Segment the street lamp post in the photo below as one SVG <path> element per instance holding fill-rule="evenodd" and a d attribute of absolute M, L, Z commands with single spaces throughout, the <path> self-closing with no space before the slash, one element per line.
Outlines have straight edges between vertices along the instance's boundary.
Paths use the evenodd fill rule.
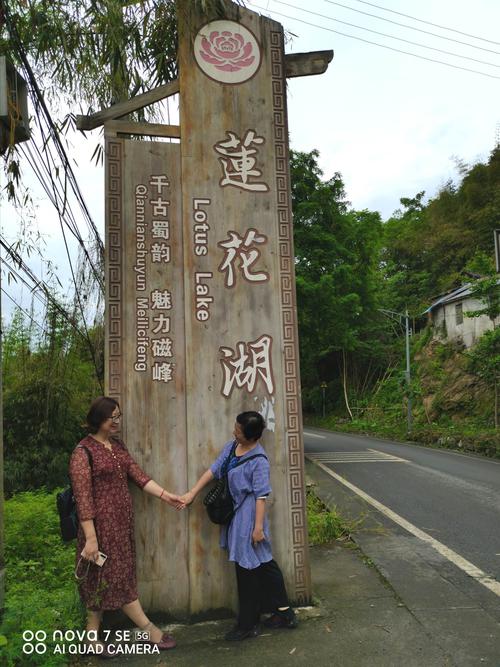
<path fill-rule="evenodd" d="M 412 408 L 411 385 L 411 377 L 410 354 L 410 337 L 409 316 L 407 308 L 405 314 L 405 327 L 406 349 L 406 368 L 407 398 L 407 432 L 411 434 L 412 426 Z"/>
<path fill-rule="evenodd" d="M 326 382 L 322 382 L 320 386 L 321 386 L 322 392 L 322 408 L 323 418 L 325 418 L 326 414 L 326 392 L 327 384 Z"/>

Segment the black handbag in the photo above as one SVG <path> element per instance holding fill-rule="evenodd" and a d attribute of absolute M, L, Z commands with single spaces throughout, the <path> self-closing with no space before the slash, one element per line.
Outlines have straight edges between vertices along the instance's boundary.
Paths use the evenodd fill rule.
<path fill-rule="evenodd" d="M 69 487 L 56 495 L 56 505 L 59 517 L 61 536 L 64 542 L 69 542 L 77 537 L 78 527 L 78 520 L 76 506 L 76 502 L 71 483 Z M 91 469 L 92 469 L 92 457 L 89 450 L 84 445 L 79 446 L 86 451 Z"/>
<path fill-rule="evenodd" d="M 237 445 L 236 441 L 232 447 L 230 453 L 223 463 L 221 470 L 221 477 L 207 494 L 203 501 L 210 519 L 214 523 L 220 525 L 228 525 L 234 516 L 234 502 L 230 492 L 228 478 L 228 467 Z M 268 458 L 262 454 L 255 454 L 235 464 L 232 469 L 241 465 L 252 459 L 259 457 Z"/>

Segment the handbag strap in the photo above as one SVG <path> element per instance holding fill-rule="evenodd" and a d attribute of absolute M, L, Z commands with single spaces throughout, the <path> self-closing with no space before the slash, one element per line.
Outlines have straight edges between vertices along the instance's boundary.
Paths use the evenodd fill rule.
<path fill-rule="evenodd" d="M 93 470 L 93 462 L 91 453 L 89 449 L 84 445 L 79 444 L 76 448 L 78 449 L 79 448 L 85 450 L 86 453 L 88 458 L 89 464 L 91 471 Z M 69 485 L 72 490 L 72 483 L 71 478 L 68 474 L 69 484 Z"/>
<path fill-rule="evenodd" d="M 266 458 L 268 457 L 263 454 L 256 454 L 247 458 L 242 461 L 237 462 L 233 467 L 232 469 L 233 469 L 253 459 L 260 457 L 265 458 L 267 461 L 268 459 Z"/>
<path fill-rule="evenodd" d="M 235 450 L 237 446 L 237 441 L 235 440 L 232 445 L 231 450 L 226 458 L 223 463 L 221 471 L 221 478 L 225 476 L 228 472 L 229 464 L 234 455 Z M 266 455 L 262 454 L 255 454 L 243 460 L 236 463 L 231 469 L 232 470 L 237 467 L 249 461 L 258 457 L 262 457 L 268 460 Z"/>
<path fill-rule="evenodd" d="M 79 448 L 83 449 L 86 451 L 88 459 L 89 459 L 89 463 L 91 470 L 93 467 L 93 463 L 92 456 L 90 450 L 84 445 L 80 444 L 76 447 Z"/>
<path fill-rule="evenodd" d="M 233 456 L 236 448 L 237 446 L 237 441 L 235 440 L 234 439 L 230 452 L 224 461 L 221 468 L 221 478 L 225 476 L 227 474 L 228 470 L 229 463 Z"/>

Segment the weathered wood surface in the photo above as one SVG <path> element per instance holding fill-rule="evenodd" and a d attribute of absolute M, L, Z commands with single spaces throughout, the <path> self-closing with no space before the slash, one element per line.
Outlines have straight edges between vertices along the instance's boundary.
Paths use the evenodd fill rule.
<path fill-rule="evenodd" d="M 295 297 L 293 241 L 289 181 L 285 67 L 282 25 L 240 7 L 234 9 L 232 19 L 249 28 L 262 47 L 262 64 L 251 80 L 237 85 L 225 85 L 207 77 L 194 61 L 192 44 L 197 30 L 207 19 L 190 18 L 195 31 L 188 29 L 188 20 L 181 12 L 179 54 L 183 210 L 186 330 L 187 472 L 190 487 L 218 454 L 225 442 L 231 439 L 236 414 L 244 410 L 267 410 L 270 429 L 263 440 L 271 464 L 273 493 L 269 504 L 274 555 L 283 569 L 290 596 L 303 604 L 311 598 L 304 498 L 303 453 Z M 208 521 L 200 500 L 189 511 L 189 558 L 190 610 L 193 614 L 208 608 L 225 607 L 235 603 L 235 585 L 232 565 L 218 545 L 219 529 Z M 238 344 L 255 342 L 264 335 L 272 338 L 272 392 L 258 373 L 254 389 L 234 386 L 229 397 L 222 395 L 222 347 L 233 350 L 236 361 Z M 267 191 L 248 191 L 231 185 L 219 186 L 224 174 L 216 144 L 228 140 L 228 131 L 242 140 L 249 129 L 265 140 L 257 146 L 255 169 L 262 174 L 249 180 L 266 184 Z M 228 271 L 220 270 L 225 256 L 220 244 L 234 232 L 242 239 L 251 227 L 267 238 L 265 243 L 253 246 L 261 253 L 250 271 L 268 273 L 268 281 L 250 282 L 244 279 L 240 262 L 234 262 L 235 286 L 227 288 Z M 197 276 L 213 274 L 202 280 L 213 299 L 209 307 L 210 318 L 204 322 L 197 319 L 196 288 Z M 205 212 L 207 228 L 197 235 L 195 213 Z M 197 254 L 195 236 L 208 254 Z"/>
<path fill-rule="evenodd" d="M 106 273 L 107 303 L 106 347 L 107 351 L 106 392 L 119 400 L 123 415 L 122 436 L 132 454 L 147 473 L 168 490 L 183 493 L 187 486 L 186 418 L 184 396 L 184 356 L 182 227 L 179 223 L 181 202 L 180 181 L 180 144 L 108 138 L 106 142 L 106 237 L 107 259 Z M 189 606 L 187 513 L 179 513 L 157 499 L 135 489 L 137 559 L 140 599 L 146 608 L 184 615 Z M 175 362 L 173 380 L 167 383 L 152 380 L 153 339 L 168 338 L 173 341 L 171 357 L 155 357 L 155 363 Z M 170 221 L 170 236 L 165 242 L 170 248 L 170 262 L 152 262 L 152 240 L 152 221 L 158 218 Z M 161 189 L 163 200 L 169 200 L 168 215 L 154 215 L 151 199 L 158 203 L 157 190 L 150 185 L 151 175 L 167 175 L 171 187 Z M 151 290 L 171 291 L 171 308 L 167 310 L 151 309 Z M 161 314 L 170 317 L 170 334 L 154 333 L 154 318 Z M 140 361 L 139 343 L 147 338 L 146 369 L 137 371 L 134 365 Z M 149 305 L 143 319 L 137 298 L 148 298 Z M 139 257 L 142 242 L 149 253 Z M 145 220 L 144 239 L 140 222 L 143 215 Z"/>
<path fill-rule="evenodd" d="M 125 116 L 179 92 L 179 80 L 165 84 L 145 93 L 138 95 L 131 99 L 115 104 L 108 108 L 90 115 L 78 115 L 76 121 L 76 127 L 80 130 L 91 130 L 103 125 L 104 122 Z"/>
<path fill-rule="evenodd" d="M 248 29 L 262 60 L 250 79 L 235 85 L 209 78 L 194 61 L 193 44 L 197 30 L 208 20 L 180 14 L 180 81 L 181 143 L 145 142 L 110 136 L 137 125 L 113 121 L 108 113 L 106 127 L 107 366 L 106 391 L 120 401 L 124 417 L 122 434 L 131 452 L 146 471 L 170 491 L 182 492 L 192 486 L 232 436 L 235 416 L 244 409 L 264 412 L 269 426 L 263 441 L 271 464 L 273 494 L 269 500 L 274 555 L 282 567 L 291 599 L 307 604 L 310 592 L 303 467 L 303 452 L 287 134 L 286 73 L 281 25 L 235 6 L 229 19 L 239 22 L 234 31 Z M 194 614 L 216 608 L 236 606 L 234 573 L 219 545 L 219 528 L 209 522 L 200 497 L 192 508 L 180 514 L 137 491 L 136 502 L 139 587 L 142 602 L 150 611 L 168 611 L 177 615 Z M 145 355 L 147 370 L 133 368 L 138 358 L 138 296 L 169 288 L 172 294 L 171 333 L 175 366 L 171 382 L 152 381 L 152 309 L 147 314 L 146 335 L 150 339 Z M 145 191 L 144 218 L 151 226 L 155 218 L 150 183 L 152 176 L 167 175 L 170 183 L 167 193 L 171 262 L 156 264 L 147 256 L 145 277 L 138 269 L 138 212 Z M 239 163 L 233 153 L 249 148 L 242 160 L 248 170 L 241 182 L 230 169 Z M 260 346 L 261 361 L 253 359 L 254 384 L 249 362 Z"/>
<path fill-rule="evenodd" d="M 174 125 L 166 125 L 155 123 L 137 122 L 118 120 L 105 121 L 105 132 L 108 136 L 113 134 L 116 135 L 125 134 L 129 135 L 154 136 L 172 138 L 180 138 L 180 126 Z"/>
<path fill-rule="evenodd" d="M 126 101 L 115 104 L 94 114 L 77 116 L 76 127 L 80 130 L 91 130 L 96 128 L 108 121 L 122 117 L 179 92 L 179 81 L 175 80 Z M 285 65 L 286 77 L 290 78 L 321 74 L 325 72 L 333 57 L 333 50 L 320 51 L 285 55 Z M 159 124 L 150 124 L 151 133 L 144 131 L 135 133 L 153 136 L 179 137 L 178 134 L 163 133 L 160 127 L 176 127 L 174 126 L 163 126 Z"/>
<path fill-rule="evenodd" d="M 327 50 L 314 52 L 287 54 L 285 55 L 286 77 L 291 78 L 322 74 L 327 70 L 329 64 L 333 58 L 334 50 Z"/>

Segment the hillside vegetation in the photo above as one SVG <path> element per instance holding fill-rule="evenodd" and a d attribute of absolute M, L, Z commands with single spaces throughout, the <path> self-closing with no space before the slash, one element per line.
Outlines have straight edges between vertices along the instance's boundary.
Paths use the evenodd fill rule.
<path fill-rule="evenodd" d="M 459 182 L 447 182 L 437 194 L 425 202 L 425 192 L 401 200 L 401 208 L 385 223 L 375 213 L 351 210 L 345 199 L 340 173 L 325 182 L 317 164 L 317 153 L 292 155 L 293 197 L 296 230 L 297 284 L 304 408 L 309 421 L 337 427 L 367 430 L 401 438 L 406 436 L 406 391 L 404 377 L 404 329 L 397 317 L 387 317 L 383 310 L 404 314 L 408 308 L 412 330 L 412 400 L 414 408 L 414 439 L 425 430 L 428 441 L 454 442 L 456 430 L 463 436 L 495 437 L 495 389 L 500 376 L 500 338 L 498 330 L 485 335 L 471 352 L 434 340 L 424 312 L 437 296 L 471 280 L 488 316 L 495 317 L 500 313 L 500 297 L 494 266 L 493 230 L 500 227 L 500 147 L 493 150 L 487 162 L 469 166 L 459 163 Z M 322 383 L 326 383 L 325 395 L 327 419 L 322 421 L 323 403 Z"/>

